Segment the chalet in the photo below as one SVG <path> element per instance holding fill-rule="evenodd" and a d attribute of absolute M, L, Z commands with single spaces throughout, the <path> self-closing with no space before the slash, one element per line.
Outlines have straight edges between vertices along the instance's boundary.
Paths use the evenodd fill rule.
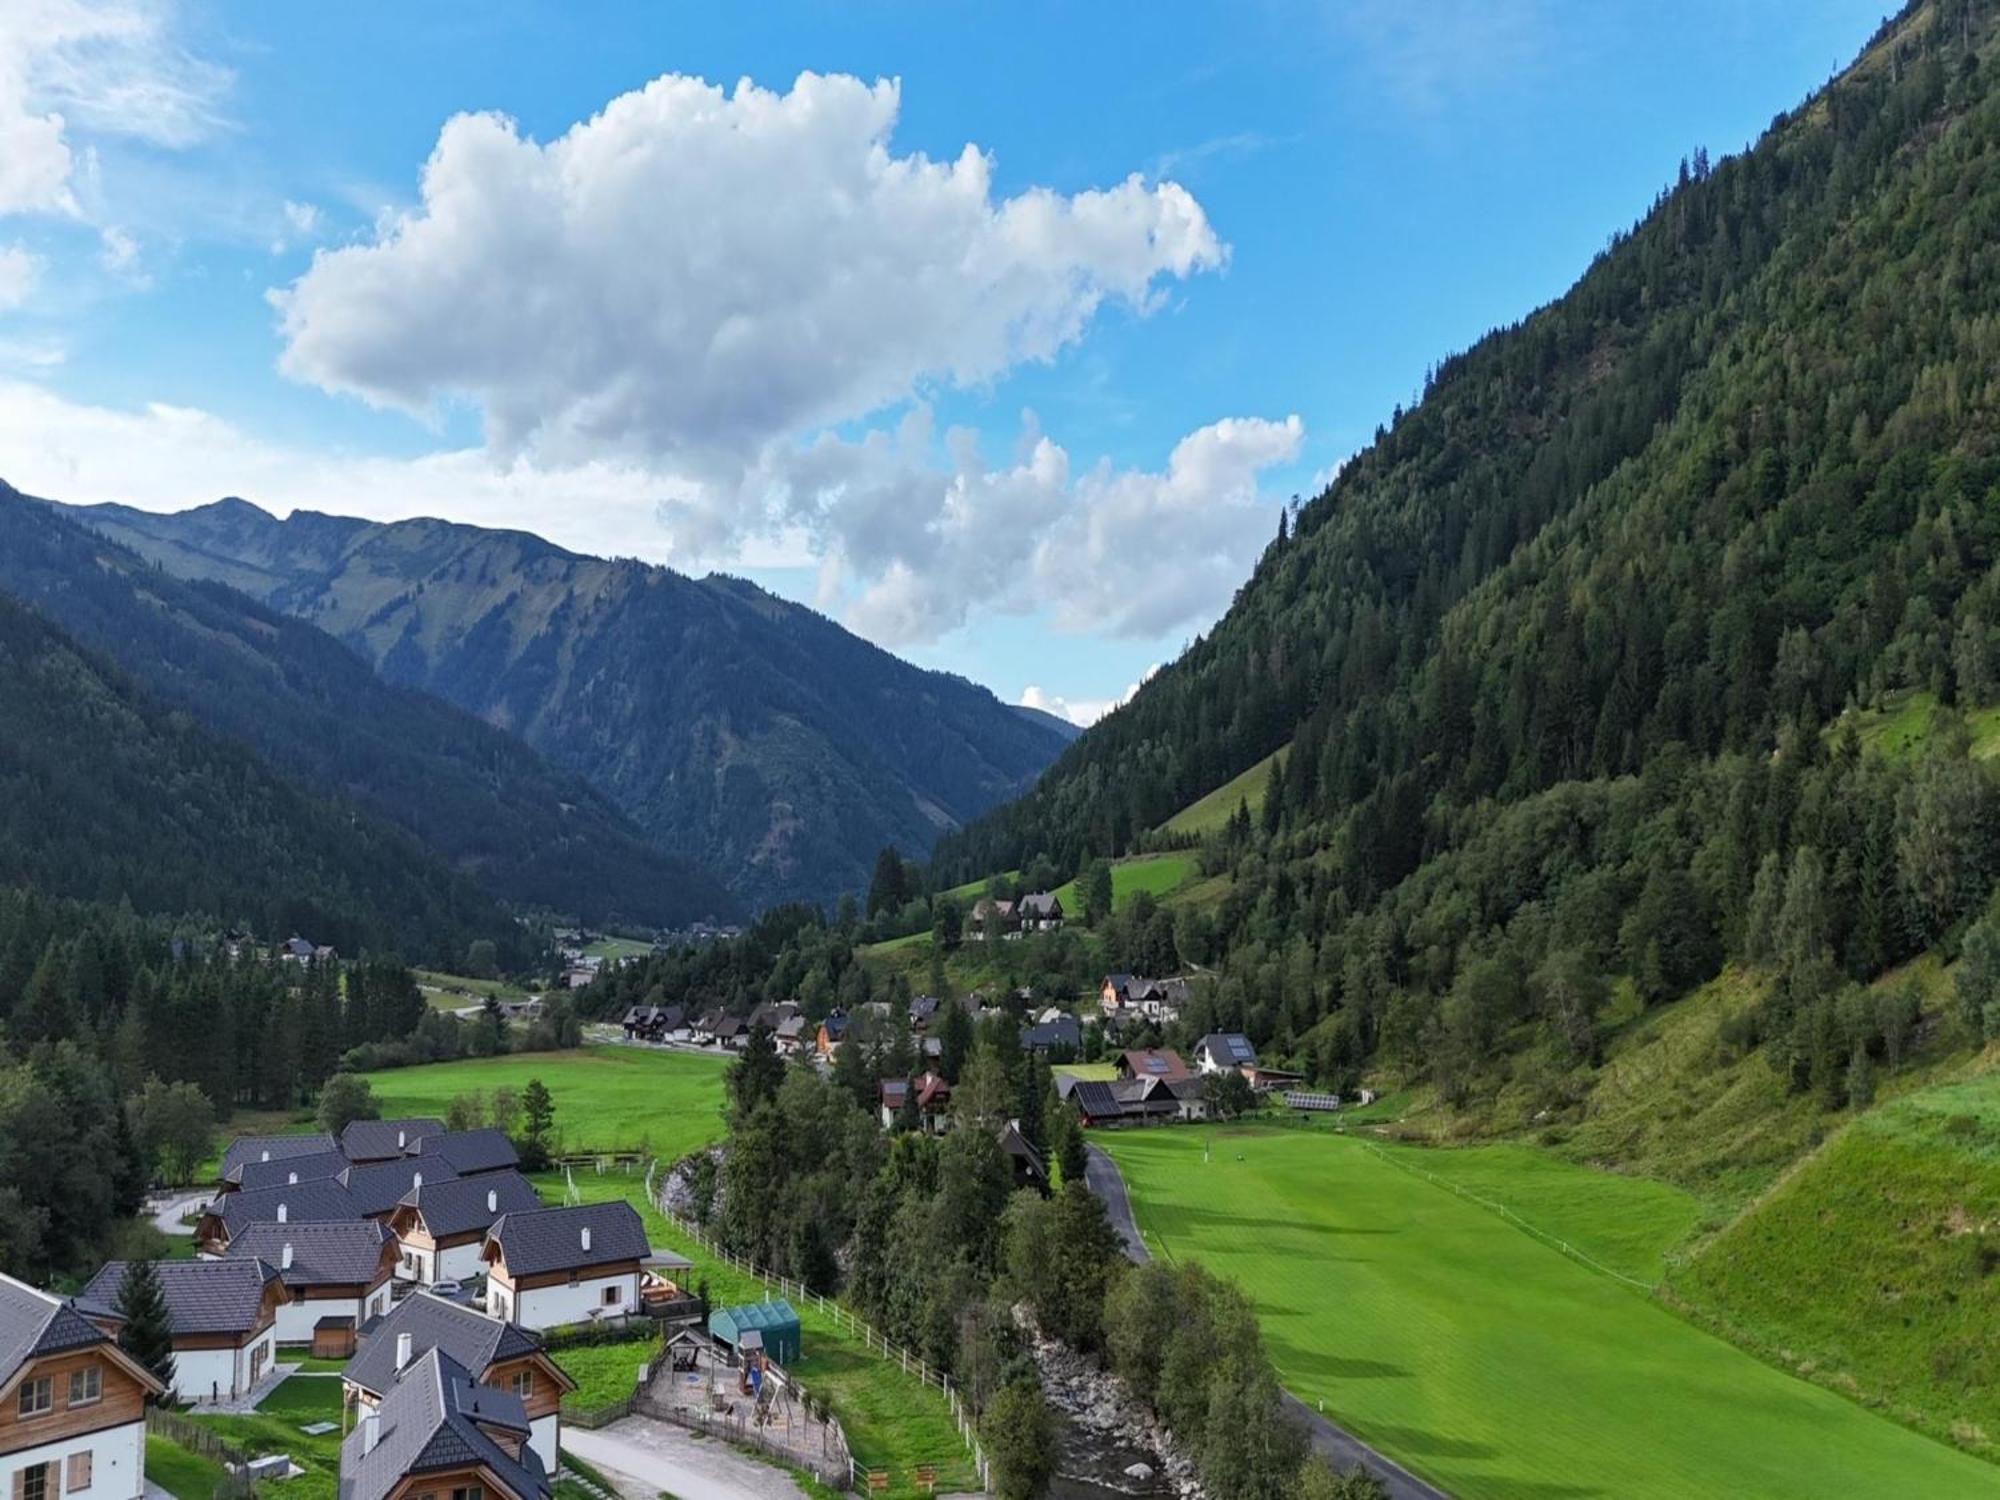
<path fill-rule="evenodd" d="M 1190 1071 L 1178 1054 L 1170 1049 L 1150 1048 L 1122 1052 L 1117 1060 L 1116 1071 L 1121 1079 L 1157 1079 L 1164 1080 L 1183 1079 L 1190 1076 Z"/>
<path fill-rule="evenodd" d="M 1075 1080 L 1067 1094 L 1068 1101 L 1077 1114 L 1080 1123 L 1087 1128 L 1113 1126 L 1125 1123 L 1124 1106 L 1115 1094 L 1110 1083 L 1093 1080 Z"/>
<path fill-rule="evenodd" d="M 339 1147 L 351 1163 L 362 1164 L 393 1160 L 417 1151 L 424 1136 L 445 1134 L 445 1122 L 436 1118 L 419 1117 L 393 1120 L 355 1120 L 341 1133 Z"/>
<path fill-rule="evenodd" d="M 1185 1075 L 1175 1080 L 1158 1076 L 1124 1077 L 1108 1082 L 1084 1080 L 1075 1081 L 1067 1090 L 1067 1100 L 1086 1129 L 1166 1122 L 1197 1117 L 1186 1112 L 1180 1090 L 1197 1081 Z M 1205 1100 L 1199 1106 L 1205 1115 Z"/>
<path fill-rule="evenodd" d="M 1177 1118 L 1183 1121 L 1194 1122 L 1207 1119 L 1211 1112 L 1208 1077 L 1196 1075 L 1188 1078 L 1169 1081 L 1165 1086 L 1177 1106 Z"/>
<path fill-rule="evenodd" d="M 417 1155 L 419 1161 L 442 1160 L 460 1178 L 482 1174 L 518 1172 L 519 1156 L 514 1144 L 504 1131 L 492 1126 L 463 1131 L 448 1131 L 440 1135 L 425 1136 L 418 1142 Z"/>
<path fill-rule="evenodd" d="M 803 1016 L 802 1008 L 794 1002 L 764 1002 L 753 1008 L 747 1023 L 748 1028 L 753 1030 L 760 1026 L 776 1034 L 786 1021 Z"/>
<path fill-rule="evenodd" d="M 710 1038 L 713 1044 L 730 1051 L 741 1051 L 748 1041 L 749 1029 L 742 1020 L 724 1015 L 715 1019 L 710 1029 Z"/>
<path fill-rule="evenodd" d="M 817 1054 L 823 1059 L 831 1059 L 847 1036 L 850 1020 L 844 1011 L 834 1010 L 819 1025 L 816 1038 Z"/>
<path fill-rule="evenodd" d="M 943 1134 L 950 1126 L 951 1085 L 936 1072 L 927 1072 L 914 1080 L 886 1079 L 878 1086 L 878 1099 L 883 1127 L 892 1128 L 903 1108 L 906 1098 L 914 1091 L 921 1130 L 933 1134 Z"/>
<path fill-rule="evenodd" d="M 923 995 L 912 998 L 909 1007 L 909 1019 L 912 1030 L 919 1034 L 926 1032 L 932 1024 L 938 1013 L 941 1002 L 936 996 Z"/>
<path fill-rule="evenodd" d="M 336 1177 L 349 1166 L 347 1159 L 337 1148 L 316 1153 L 245 1162 L 226 1175 L 220 1185 L 219 1192 L 251 1191 L 293 1185 L 302 1182 L 325 1181 Z"/>
<path fill-rule="evenodd" d="M 1015 906 L 1022 931 L 1046 932 L 1058 930 L 1064 925 L 1065 915 L 1061 902 L 1053 892 L 1044 892 L 1023 895 Z"/>
<path fill-rule="evenodd" d="M 55 1500 L 67 1493 L 89 1492 L 94 1500 L 138 1500 L 145 1492 L 145 1402 L 164 1393 L 162 1383 L 118 1347 L 112 1329 L 88 1316 L 75 1300 L 56 1297 L 0 1274 L 0 1488 L 14 1500 Z"/>
<path fill-rule="evenodd" d="M 275 1360 L 277 1311 L 289 1298 L 278 1268 L 260 1258 L 244 1256 L 219 1260 L 159 1261 L 155 1266 L 170 1317 L 175 1367 L 172 1390 L 177 1399 L 198 1404 L 228 1400 L 250 1393 L 271 1371 Z M 83 1299 L 106 1309 L 116 1309 L 129 1262 L 115 1261 L 106 1264 L 84 1288 Z"/>
<path fill-rule="evenodd" d="M 404 1194 L 387 1221 L 402 1246 L 398 1274 L 427 1286 L 441 1280 L 463 1280 L 482 1272 L 485 1236 L 495 1220 L 505 1214 L 529 1212 L 544 1206 L 531 1184 L 517 1172 L 503 1172 L 428 1184 Z"/>
<path fill-rule="evenodd" d="M 774 1044 L 779 1052 L 786 1055 L 795 1055 L 804 1049 L 809 1025 L 802 1013 L 784 1018 L 776 1027 L 773 1034 Z"/>
<path fill-rule="evenodd" d="M 1256 1051 L 1241 1033 L 1212 1033 L 1200 1038 L 1194 1049 L 1196 1066 L 1200 1073 L 1208 1076 L 1236 1071 L 1248 1078 L 1258 1067 Z"/>
<path fill-rule="evenodd" d="M 494 1313 L 533 1330 L 638 1314 L 642 1265 L 650 1253 L 641 1219 L 628 1202 L 613 1201 L 572 1207 L 549 1208 L 501 1215 L 490 1228 L 482 1252 L 488 1275 L 488 1307 Z"/>
<path fill-rule="evenodd" d="M 458 1181 L 458 1174 L 440 1157 L 352 1165 L 336 1179 L 348 1192 L 357 1217 L 387 1221 L 397 1205 L 406 1195 L 430 1182 Z"/>
<path fill-rule="evenodd" d="M 225 1255 L 234 1236 L 250 1225 L 261 1223 L 303 1223 L 357 1221 L 365 1217 L 356 1207 L 353 1197 L 337 1178 L 251 1191 L 247 1190 L 221 1195 L 203 1210 L 194 1235 L 203 1253 L 216 1258 Z"/>
<path fill-rule="evenodd" d="M 1189 999 L 1187 981 L 1181 978 L 1151 979 L 1125 974 L 1109 974 L 1100 988 L 1100 1006 L 1108 1019 L 1122 1021 L 1139 1018 L 1163 1025 L 1176 1019 Z"/>
<path fill-rule="evenodd" d="M 1053 1056 L 1073 1059 L 1082 1049 L 1082 1028 L 1076 1017 L 1059 1014 L 1055 1019 L 1043 1021 L 1021 1031 L 1019 1038 L 1020 1048 L 1033 1055 L 1046 1058 Z"/>
<path fill-rule="evenodd" d="M 367 1410 L 340 1446 L 338 1500 L 415 1500 L 446 1495 L 456 1500 L 550 1500 L 553 1494 L 551 1471 L 531 1442 L 532 1425 L 523 1401 L 510 1392 L 479 1384 L 465 1367 L 434 1346 L 399 1368 L 376 1406 Z"/>
<path fill-rule="evenodd" d="M 623 1027 L 627 1041 L 638 1040 L 661 1042 L 688 1029 L 686 1011 L 679 1005 L 665 1006 L 652 1005 L 631 1007 L 624 1017 Z"/>
<path fill-rule="evenodd" d="M 964 935 L 970 941 L 984 941 L 990 938 L 1012 936 L 1018 932 L 1020 924 L 1015 902 L 985 895 L 973 904 Z"/>
<path fill-rule="evenodd" d="M 318 1134 L 237 1137 L 226 1150 L 222 1162 L 222 1176 L 226 1182 L 239 1173 L 250 1162 L 268 1162 L 288 1158 L 322 1154 L 337 1151 L 337 1143 L 330 1134 Z"/>
<path fill-rule="evenodd" d="M 324 965 L 333 963 L 336 958 L 336 951 L 329 946 L 315 944 L 310 941 L 295 935 L 279 945 L 277 956 L 280 961 L 301 965 L 317 964 Z"/>
<path fill-rule="evenodd" d="M 563 1397 L 576 1389 L 576 1384 L 544 1351 L 540 1337 L 522 1327 L 418 1291 L 364 1330 L 358 1349 L 343 1374 L 346 1398 L 361 1414 L 378 1411 L 400 1372 L 427 1351 L 436 1349 L 465 1369 L 478 1383 L 511 1393 L 522 1402 L 531 1426 L 530 1443 L 550 1472 L 555 1470 L 560 1442 L 560 1408 Z"/>
<path fill-rule="evenodd" d="M 1049 1185 L 1047 1166 L 1042 1156 L 1021 1132 L 1018 1121 L 1010 1121 L 999 1133 L 999 1143 L 1013 1170 L 1015 1187 L 1046 1191 Z"/>
<path fill-rule="evenodd" d="M 289 1299 L 277 1309 L 276 1342 L 281 1345 L 313 1345 L 316 1327 L 325 1319 L 343 1320 L 350 1330 L 387 1311 L 391 1300 L 391 1281 L 398 1262 L 397 1242 L 385 1225 L 374 1222 L 250 1225 L 232 1243 L 222 1265 L 250 1257 L 277 1268 Z"/>

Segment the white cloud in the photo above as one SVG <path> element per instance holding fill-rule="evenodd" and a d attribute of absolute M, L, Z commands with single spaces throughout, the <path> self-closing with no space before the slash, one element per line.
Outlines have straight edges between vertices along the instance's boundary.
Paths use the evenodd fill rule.
<path fill-rule="evenodd" d="M 0 247 L 0 312 L 20 307 L 32 292 L 40 273 L 41 263 L 38 257 L 19 245 Z"/>
<path fill-rule="evenodd" d="M 1020 705 L 1049 713 L 1082 727 L 1089 727 L 1109 712 L 1130 702 L 1142 685 L 1160 670 L 1160 664 L 1154 663 L 1145 671 L 1140 680 L 1129 685 L 1114 699 L 1074 699 L 1049 693 L 1033 683 L 1025 687 L 1019 700 Z"/>
<path fill-rule="evenodd" d="M 317 232 L 321 218 L 320 212 L 316 205 L 287 199 L 282 206 L 283 214 L 292 231 L 301 236 L 309 237 Z"/>
<path fill-rule="evenodd" d="M 129 232 L 118 226 L 108 226 L 100 231 L 100 248 L 99 261 L 105 270 L 118 274 L 135 273 L 139 248 L 137 241 Z"/>
<path fill-rule="evenodd" d="M 1162 281 L 1222 265 L 1226 253 L 1199 204 L 1179 185 L 1131 178 L 1111 188 L 1065 195 L 1038 187 L 995 201 L 990 160 L 970 145 L 950 162 L 892 152 L 900 85 L 804 74 L 782 95 L 742 81 L 729 93 L 696 78 L 664 76 L 543 146 L 497 114 L 460 115 L 446 124 L 422 175 L 420 206 L 386 221 L 372 243 L 322 251 L 291 288 L 274 293 L 286 341 L 282 368 L 301 380 L 415 412 L 455 398 L 478 405 L 495 448 L 560 462 L 605 453 L 688 466 L 725 482 L 764 461 L 774 446 L 899 405 L 929 383 L 976 387 L 1073 343 L 1107 301 L 1150 310 Z"/>
<path fill-rule="evenodd" d="M 231 80 L 228 71 L 192 57 L 171 39 L 172 6 L 168 0 L 8 0 L 0 9 L 0 213 L 81 214 L 74 187 L 77 159 L 72 133 L 132 138 L 175 150 L 192 145 L 220 128 L 217 102 Z"/>

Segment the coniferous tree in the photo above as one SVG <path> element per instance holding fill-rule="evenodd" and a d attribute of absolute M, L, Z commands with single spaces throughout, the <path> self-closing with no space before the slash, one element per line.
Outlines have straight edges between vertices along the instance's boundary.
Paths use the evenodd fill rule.
<path fill-rule="evenodd" d="M 170 1401 L 175 1370 L 171 1318 L 154 1261 L 142 1258 L 129 1264 L 119 1290 L 118 1307 L 124 1321 L 118 1335 L 119 1346 L 160 1380 L 170 1392 L 159 1400 Z"/>

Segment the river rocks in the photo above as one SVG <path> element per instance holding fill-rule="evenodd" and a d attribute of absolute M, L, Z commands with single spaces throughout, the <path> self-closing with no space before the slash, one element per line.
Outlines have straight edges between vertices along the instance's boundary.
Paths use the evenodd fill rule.
<path fill-rule="evenodd" d="M 1015 1320 L 1028 1341 L 1046 1399 L 1052 1409 L 1098 1453 L 1110 1452 L 1127 1461 L 1121 1468 L 1075 1476 L 1109 1492 L 1143 1496 L 1170 1495 L 1180 1500 L 1208 1500 L 1188 1455 L 1166 1427 L 1115 1376 L 1058 1341 L 1043 1336 L 1025 1306 L 1015 1308 Z"/>

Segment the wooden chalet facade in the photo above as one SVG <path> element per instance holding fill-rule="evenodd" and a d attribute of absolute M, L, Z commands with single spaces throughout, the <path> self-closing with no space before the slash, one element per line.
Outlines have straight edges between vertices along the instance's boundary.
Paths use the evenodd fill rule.
<path fill-rule="evenodd" d="M 116 1346 L 114 1318 L 87 1299 L 62 1299 L 0 1274 L 0 1420 L 0 1495 L 12 1500 L 56 1500 L 65 1495 L 89 1495 L 92 1500 L 139 1500 L 145 1493 L 145 1404 L 165 1389 L 154 1376 Z"/>

